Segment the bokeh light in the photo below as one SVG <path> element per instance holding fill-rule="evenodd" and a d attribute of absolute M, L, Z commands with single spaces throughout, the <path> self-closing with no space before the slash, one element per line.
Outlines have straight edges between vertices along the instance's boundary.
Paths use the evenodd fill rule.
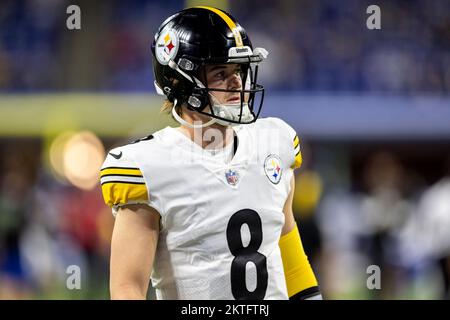
<path fill-rule="evenodd" d="M 296 181 L 295 193 L 293 201 L 293 211 L 302 215 L 308 215 L 313 213 L 316 208 L 321 196 L 323 187 L 322 179 L 318 173 L 310 170 L 303 172 L 297 176 Z"/>
<path fill-rule="evenodd" d="M 85 131 L 73 135 L 67 142 L 64 148 L 63 159 L 63 163 L 64 173 L 67 179 L 74 185 L 79 188 L 89 190 L 95 187 L 99 180 L 99 171 L 105 156 L 105 150 L 101 142 L 95 134 Z"/>
<path fill-rule="evenodd" d="M 54 139 L 50 147 L 49 154 L 50 163 L 53 171 L 59 178 L 69 182 L 80 189 L 90 190 L 96 186 L 98 182 L 100 168 L 105 156 L 105 149 L 102 143 L 98 137 L 90 131 L 74 132 L 71 131 L 62 133 Z"/>

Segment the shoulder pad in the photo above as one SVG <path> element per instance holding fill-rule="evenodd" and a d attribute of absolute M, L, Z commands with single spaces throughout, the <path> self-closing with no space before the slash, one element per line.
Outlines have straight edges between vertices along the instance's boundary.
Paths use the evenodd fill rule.
<path fill-rule="evenodd" d="M 132 157 L 131 150 L 125 147 L 119 147 L 110 151 L 100 171 L 100 179 L 103 197 L 106 204 L 111 207 L 131 203 L 148 203 L 148 194 L 146 184 L 142 173 L 140 169 L 136 164 Z"/>

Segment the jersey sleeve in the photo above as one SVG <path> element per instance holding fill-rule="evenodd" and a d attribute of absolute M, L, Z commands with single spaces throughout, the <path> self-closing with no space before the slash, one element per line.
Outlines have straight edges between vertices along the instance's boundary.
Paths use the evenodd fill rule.
<path fill-rule="evenodd" d="M 292 169 L 295 169 L 300 168 L 300 167 L 302 163 L 302 156 L 300 148 L 300 141 L 298 135 L 297 135 L 294 130 L 295 136 L 293 139 L 293 146 L 294 152 L 293 150 L 294 157 L 294 161 L 291 166 Z"/>
<path fill-rule="evenodd" d="M 302 155 L 300 147 L 300 140 L 295 130 L 288 124 L 284 121 L 278 118 L 268 118 L 279 128 L 280 132 L 281 143 L 284 157 L 289 165 L 291 169 L 296 169 L 301 167 L 302 161 Z"/>
<path fill-rule="evenodd" d="M 147 187 L 142 173 L 140 169 L 132 158 L 130 153 L 126 152 L 119 147 L 110 151 L 107 156 L 100 170 L 100 179 L 102 192 L 105 203 L 112 208 L 114 216 L 116 214 L 119 207 L 126 204 L 134 204 L 141 203 L 148 204 L 149 199 Z"/>

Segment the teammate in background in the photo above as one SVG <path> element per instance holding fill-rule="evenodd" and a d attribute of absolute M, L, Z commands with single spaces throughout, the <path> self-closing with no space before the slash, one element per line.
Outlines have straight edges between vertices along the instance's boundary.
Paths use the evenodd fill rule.
<path fill-rule="evenodd" d="M 299 140 L 294 130 L 282 120 L 275 118 L 258 119 L 263 102 L 264 88 L 257 83 L 258 66 L 268 56 L 265 49 L 253 47 L 246 32 L 230 14 L 212 7 L 194 7 L 176 13 L 163 22 L 155 36 L 152 47 L 156 91 L 166 97 L 164 106 L 180 124 L 178 128 L 167 127 L 147 137 L 110 151 L 101 170 L 101 184 L 105 202 L 112 207 L 115 220 L 111 246 L 110 277 L 111 299 L 146 299 L 150 277 L 158 299 L 322 299 L 316 279 L 303 249 L 299 232 L 292 213 L 292 202 L 294 190 L 294 169 L 299 168 L 302 161 Z"/>

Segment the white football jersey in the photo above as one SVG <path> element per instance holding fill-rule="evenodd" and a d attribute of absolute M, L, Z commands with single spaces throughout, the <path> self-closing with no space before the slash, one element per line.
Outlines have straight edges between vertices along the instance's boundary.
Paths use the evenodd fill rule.
<path fill-rule="evenodd" d="M 229 162 L 206 151 L 176 129 L 168 127 L 134 143 L 111 150 L 102 167 L 101 180 L 105 202 L 111 206 L 115 215 L 119 206 L 129 203 L 145 203 L 157 210 L 161 216 L 159 239 L 151 279 L 158 299 L 288 299 L 282 261 L 278 244 L 284 222 L 283 208 L 289 193 L 293 169 L 300 166 L 301 160 L 299 141 L 294 130 L 282 120 L 275 118 L 262 118 L 251 124 L 234 127 L 238 144 L 236 152 Z"/>

